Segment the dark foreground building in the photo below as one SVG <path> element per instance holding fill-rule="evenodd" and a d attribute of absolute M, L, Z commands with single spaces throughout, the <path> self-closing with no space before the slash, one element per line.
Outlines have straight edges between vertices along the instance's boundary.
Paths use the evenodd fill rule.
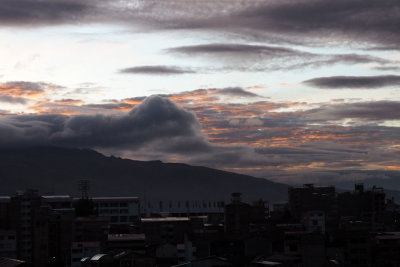
<path fill-rule="evenodd" d="M 271 213 L 268 202 L 261 200 L 250 203 L 243 202 L 240 193 L 233 193 L 231 202 L 220 209 L 221 202 L 203 201 L 193 203 L 193 213 L 186 207 L 169 205 L 160 209 L 142 213 L 139 199 L 135 197 L 111 197 L 74 199 L 67 195 L 42 196 L 32 189 L 9 197 L 0 197 L 0 248 L 1 266 L 67 267 L 96 266 L 112 267 L 199 266 L 298 266 L 304 267 L 337 266 L 400 266 L 400 207 L 394 199 L 386 200 L 383 189 L 375 187 L 367 189 L 358 184 L 352 192 L 337 193 L 332 186 L 322 187 L 308 184 L 288 189 L 289 201 L 285 203 L 273 203 Z"/>

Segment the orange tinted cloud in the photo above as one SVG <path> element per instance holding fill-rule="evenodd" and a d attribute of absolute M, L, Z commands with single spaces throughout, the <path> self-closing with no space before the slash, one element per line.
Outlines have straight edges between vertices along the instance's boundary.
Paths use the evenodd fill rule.
<path fill-rule="evenodd" d="M 45 92 L 43 86 L 39 83 L 25 82 L 21 82 L 17 81 L 19 82 L 13 82 L 1 83 L 0 86 L 0 94 L 5 94 L 13 96 L 24 97 L 33 97 L 44 94 Z"/>
<path fill-rule="evenodd" d="M 64 105 L 80 105 L 84 104 L 84 101 L 75 99 L 63 99 L 59 100 L 55 100 L 54 103 Z"/>

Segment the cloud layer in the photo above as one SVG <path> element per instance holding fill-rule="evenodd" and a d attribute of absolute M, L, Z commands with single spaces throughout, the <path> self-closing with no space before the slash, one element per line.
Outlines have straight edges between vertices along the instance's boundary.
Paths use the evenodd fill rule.
<path fill-rule="evenodd" d="M 312 86 L 320 88 L 335 89 L 345 88 L 358 89 L 378 88 L 383 87 L 400 85 L 400 76 L 396 75 L 385 75 L 381 76 L 340 76 L 324 77 L 316 78 L 304 81 L 304 83 Z"/>
<path fill-rule="evenodd" d="M 179 74 L 196 73 L 192 70 L 188 69 L 184 69 L 174 66 L 136 66 L 138 67 L 133 67 L 122 69 L 118 72 L 120 73 L 127 74 L 138 74 L 157 75 L 174 75 Z"/>
<path fill-rule="evenodd" d="M 30 115 L 6 115 L 0 118 L 0 147 L 42 145 L 50 145 L 94 148 L 106 153 L 146 160 L 160 159 L 166 161 L 182 162 L 213 167 L 260 176 L 266 176 L 271 179 L 294 179 L 295 175 L 311 171 L 325 174 L 333 179 L 345 179 L 345 177 L 333 175 L 336 170 L 358 170 L 379 169 L 389 171 L 399 171 L 396 160 L 400 155 L 400 151 L 395 144 L 400 142 L 400 127 L 387 126 L 386 123 L 400 121 L 400 103 L 396 101 L 344 102 L 321 103 L 317 106 L 302 102 L 274 102 L 266 100 L 244 88 L 222 88 L 220 89 L 204 89 L 168 95 L 125 99 L 102 105 L 90 105 L 71 102 L 51 105 L 69 108 L 71 114 L 76 109 L 80 112 L 87 107 L 93 114 L 69 116 L 56 114 Z M 246 104 L 233 103 L 228 100 L 232 97 L 243 97 L 251 101 Z M 107 110 L 116 111 L 107 115 L 99 115 Z"/>
<path fill-rule="evenodd" d="M 150 143 L 156 142 L 162 146 L 169 146 L 172 139 L 175 147 L 181 144 L 201 143 L 203 139 L 199 132 L 200 126 L 192 113 L 179 108 L 169 100 L 155 96 L 148 98 L 141 104 L 122 116 L 90 115 L 67 116 L 54 114 L 50 115 L 32 115 L 12 116 L 0 118 L 0 147 L 15 146 L 54 145 L 80 147 L 119 148 L 123 147 L 130 148 L 144 147 Z"/>
<path fill-rule="evenodd" d="M 241 1 L 224 0 L 220 1 L 199 1 L 189 0 L 179 1 L 167 0 L 162 2 L 153 0 L 140 0 L 133 3 L 126 1 L 95 1 L 91 0 L 75 1 L 57 0 L 53 1 L 9 0 L 0 0 L 0 20 L 3 25 L 18 25 L 22 26 L 41 25 L 49 25 L 65 23 L 82 23 L 86 22 L 131 24 L 145 28 L 160 29 L 191 29 L 229 32 L 257 39 L 267 39 L 277 42 L 298 43 L 339 42 L 346 40 L 362 43 L 368 42 L 372 46 L 398 49 L 400 40 L 397 27 L 400 23 L 400 18 L 397 0 L 389 0 L 385 1 L 375 0 L 368 1 L 358 0 L 351 1 L 339 0 L 328 3 L 322 0 L 297 0 L 253 1 L 249 0 Z"/>

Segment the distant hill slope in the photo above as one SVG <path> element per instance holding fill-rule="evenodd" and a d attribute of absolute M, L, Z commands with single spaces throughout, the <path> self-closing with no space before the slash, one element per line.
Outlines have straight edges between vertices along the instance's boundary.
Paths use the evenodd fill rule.
<path fill-rule="evenodd" d="M 14 194 L 16 190 L 37 189 L 42 193 L 52 193 L 78 195 L 78 181 L 82 179 L 90 180 L 91 196 L 136 196 L 162 200 L 191 199 L 213 199 L 228 200 L 232 192 L 242 192 L 244 199 L 248 201 L 260 198 L 271 201 L 281 201 L 287 199 L 287 185 L 273 182 L 263 179 L 209 168 L 172 163 L 163 163 L 159 161 L 144 162 L 105 156 L 92 150 L 42 147 L 36 148 L 5 150 L 0 150 L 0 195 Z"/>

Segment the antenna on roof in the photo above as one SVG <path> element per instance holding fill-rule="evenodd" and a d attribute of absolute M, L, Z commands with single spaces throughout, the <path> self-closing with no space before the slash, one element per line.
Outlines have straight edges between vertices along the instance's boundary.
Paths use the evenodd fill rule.
<path fill-rule="evenodd" d="M 83 199 L 87 199 L 89 198 L 89 194 L 90 188 L 89 180 L 83 179 L 81 181 L 80 179 L 78 186 L 79 186 L 79 190 L 81 193 L 81 198 Z"/>

